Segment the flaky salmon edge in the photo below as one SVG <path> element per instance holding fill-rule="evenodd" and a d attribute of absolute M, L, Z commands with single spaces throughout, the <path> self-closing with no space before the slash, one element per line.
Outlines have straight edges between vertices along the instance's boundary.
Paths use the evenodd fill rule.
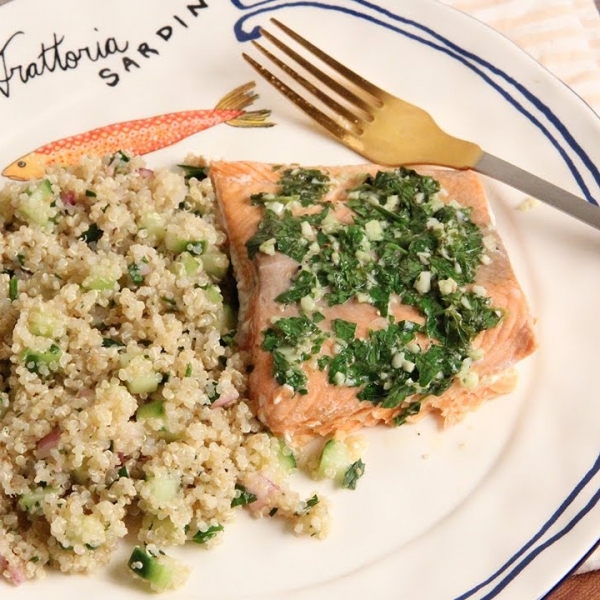
<path fill-rule="evenodd" d="M 228 237 L 232 264 L 237 283 L 240 307 L 237 339 L 251 366 L 249 377 L 249 398 L 256 415 L 275 435 L 283 437 L 296 446 L 301 446 L 317 437 L 341 437 L 366 427 L 393 424 L 403 407 L 388 409 L 355 398 L 359 389 L 329 384 L 324 373 L 316 368 L 307 368 L 309 394 L 295 394 L 289 387 L 278 384 L 273 375 L 272 355 L 262 349 L 262 332 L 275 318 L 298 314 L 293 308 L 283 307 L 275 302 L 275 297 L 285 289 L 298 265 L 288 257 L 260 255 L 255 261 L 249 258 L 245 244 L 254 234 L 262 218 L 261 208 L 250 202 L 250 195 L 261 192 L 275 192 L 281 169 L 300 165 L 276 165 L 254 162 L 211 161 L 209 170 L 223 224 Z M 423 399 L 421 411 L 406 421 L 414 422 L 429 414 L 437 415 L 444 427 L 455 424 L 487 400 L 514 391 L 518 381 L 516 365 L 537 349 L 534 320 L 524 293 L 516 277 L 504 244 L 492 221 L 489 205 L 481 179 L 473 171 L 458 171 L 427 167 L 415 167 L 416 172 L 434 177 L 440 182 L 446 198 L 472 208 L 471 218 L 481 229 L 488 242 L 495 246 L 490 263 L 479 266 L 475 284 L 485 287 L 493 305 L 504 313 L 504 317 L 497 326 L 479 334 L 472 345 L 485 354 L 472 368 L 478 375 L 478 385 L 468 389 L 456 380 L 441 396 L 428 396 Z M 312 167 L 328 174 L 337 187 L 329 194 L 337 195 L 354 186 L 366 175 L 389 169 L 374 164 L 348 166 Z M 360 319 L 377 319 L 378 315 L 373 307 L 360 305 Z M 351 302 L 340 311 L 343 316 L 359 306 Z"/>

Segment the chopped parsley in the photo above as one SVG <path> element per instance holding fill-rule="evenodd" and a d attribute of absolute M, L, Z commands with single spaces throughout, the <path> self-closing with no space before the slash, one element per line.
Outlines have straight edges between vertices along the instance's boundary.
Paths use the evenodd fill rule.
<path fill-rule="evenodd" d="M 167 304 L 167 311 L 171 311 L 171 312 L 175 311 L 177 307 L 177 303 L 175 299 L 165 296 L 161 296 L 161 300 Z"/>
<path fill-rule="evenodd" d="M 101 229 L 93 222 L 88 229 L 82 234 L 81 233 L 80 239 L 84 241 L 89 245 L 98 241 L 101 239 L 104 233 L 102 229 Z"/>
<path fill-rule="evenodd" d="M 223 526 L 219 524 L 219 525 L 210 526 L 206 531 L 198 531 L 190 540 L 198 544 L 203 544 L 214 538 L 218 533 L 224 530 Z"/>
<path fill-rule="evenodd" d="M 421 351 L 416 341 L 416 334 L 420 329 L 418 325 L 410 321 L 403 321 L 397 324 L 391 322 L 386 329 L 371 330 L 367 338 L 353 340 L 339 351 L 329 362 L 328 369 L 329 382 L 337 385 L 360 386 L 361 390 L 356 394 L 360 400 L 368 400 L 385 408 L 394 408 L 399 406 L 410 396 L 417 393 L 438 395 L 447 389 L 462 365 L 463 357 L 460 353 L 438 344 L 432 344 L 426 351 Z"/>
<path fill-rule="evenodd" d="M 144 277 L 141 273 L 140 268 L 137 264 L 133 263 L 128 266 L 128 271 L 130 278 L 132 282 L 136 287 L 141 285 L 144 281 Z"/>
<path fill-rule="evenodd" d="M 11 302 L 17 300 L 19 294 L 18 293 L 18 280 L 16 276 L 12 275 L 9 280 L 9 298 Z"/>
<path fill-rule="evenodd" d="M 311 497 L 307 499 L 304 503 L 303 510 L 302 508 L 301 514 L 305 514 L 309 512 L 314 507 L 318 505 L 320 501 L 319 497 L 316 494 Z"/>
<path fill-rule="evenodd" d="M 313 215 L 305 215 L 301 217 L 294 216 L 288 211 L 284 211 L 284 217 L 270 208 L 266 208 L 261 222 L 256 233 L 246 244 L 249 257 L 254 258 L 259 251 L 264 251 L 266 245 L 273 241 L 273 250 L 284 254 L 301 263 L 309 250 L 309 244 L 303 234 L 302 226 L 303 222 L 311 226 L 320 225 L 327 213 L 327 209 Z"/>
<path fill-rule="evenodd" d="M 309 498 L 306 502 L 306 507 L 310 509 L 311 508 L 315 506 L 319 503 L 319 499 L 317 495 L 316 494 Z"/>
<path fill-rule="evenodd" d="M 263 219 L 247 245 L 248 255 L 283 253 L 299 264 L 289 288 L 276 298 L 278 303 L 299 306 L 301 316 L 280 319 L 263 332 L 263 349 L 273 354 L 273 373 L 280 385 L 289 385 L 297 393 L 306 394 L 307 376 L 302 365 L 313 357 L 319 369 L 326 371 L 330 384 L 357 387 L 357 398 L 385 407 L 400 409 L 395 421 L 398 425 L 420 410 L 422 397 L 444 393 L 469 358 L 472 341 L 479 333 L 497 325 L 503 316 L 473 282 L 484 251 L 482 230 L 471 219 L 471 209 L 452 202 L 441 202 L 439 181 L 404 167 L 367 177 L 346 195 L 343 220 L 336 217 L 336 206 L 323 200 L 330 184 L 327 174 L 312 170 L 292 169 L 283 171 L 277 192 L 252 195 L 251 202 L 264 207 Z M 386 323 L 358 339 L 355 324 L 338 318 L 323 324 L 318 302 L 331 307 L 352 301 L 374 305 Z M 414 308 L 421 316 L 423 322 L 395 321 L 389 307 L 394 299 Z M 328 336 L 334 337 L 333 354 L 319 354 L 323 343 Z"/>
<path fill-rule="evenodd" d="M 184 179 L 188 182 L 192 177 L 200 181 L 201 181 L 207 178 L 207 168 L 205 167 L 181 164 L 176 165 L 184 171 Z"/>
<path fill-rule="evenodd" d="M 231 502 L 231 507 L 241 506 L 249 504 L 256 501 L 257 497 L 254 493 L 248 492 L 244 486 L 240 484 L 235 485 L 236 494 Z"/>
<path fill-rule="evenodd" d="M 127 163 L 131 160 L 129 156 L 123 151 L 121 150 L 117 150 L 117 151 L 112 157 L 110 162 L 114 161 L 115 160 L 121 161 L 125 163 Z"/>
<path fill-rule="evenodd" d="M 121 150 L 117 150 L 108 160 L 108 166 L 113 168 L 115 174 L 126 172 L 130 162 L 131 158 L 127 153 Z"/>
<path fill-rule="evenodd" d="M 276 194 L 268 193 L 262 193 L 253 195 L 251 199 L 255 204 L 264 204 L 272 202 L 277 202 L 283 204 L 288 204 L 294 202 L 298 202 L 301 206 L 306 207 L 317 202 L 328 192 L 330 185 L 329 177 L 324 173 L 317 169 L 291 168 L 283 171 L 279 182 L 279 188 Z"/>
<path fill-rule="evenodd" d="M 365 471 L 365 466 L 364 462 L 360 459 L 359 459 L 351 465 L 348 469 L 344 475 L 342 486 L 345 489 L 349 489 L 353 490 L 356 489 L 357 481 L 364 475 Z"/>
<path fill-rule="evenodd" d="M 117 340 L 110 338 L 103 338 L 102 343 L 102 347 L 106 348 L 115 347 L 123 347 L 126 345 L 125 344 L 118 340 Z"/>
<path fill-rule="evenodd" d="M 356 324 L 345 320 L 339 319 L 333 319 L 332 322 L 332 328 L 337 338 L 342 341 L 348 343 L 352 342 L 354 340 L 356 328 Z"/>
<path fill-rule="evenodd" d="M 307 394 L 306 386 L 307 378 L 300 365 L 319 352 L 321 347 L 327 336 L 312 320 L 305 316 L 276 319 L 274 325 L 264 332 L 262 348 L 267 351 L 272 353 L 274 364 L 274 376 L 280 385 L 289 385 L 296 393 Z"/>

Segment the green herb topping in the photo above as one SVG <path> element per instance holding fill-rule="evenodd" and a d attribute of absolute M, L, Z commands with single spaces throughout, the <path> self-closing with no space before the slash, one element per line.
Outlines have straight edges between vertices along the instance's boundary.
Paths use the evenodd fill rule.
<path fill-rule="evenodd" d="M 280 319 L 264 332 L 263 349 L 272 353 L 276 380 L 293 388 L 296 393 L 306 394 L 307 377 L 302 365 L 315 356 L 318 367 L 327 371 L 330 384 L 358 387 L 357 398 L 389 408 L 403 407 L 396 420 L 398 425 L 420 410 L 422 397 L 442 394 L 472 361 L 472 340 L 482 331 L 497 325 L 503 315 L 493 307 L 482 286 L 474 285 L 476 271 L 485 253 L 482 231 L 471 219 L 471 209 L 452 201 L 442 202 L 439 181 L 406 168 L 369 175 L 361 184 L 346 193 L 343 219 L 336 215 L 336 205 L 322 200 L 330 185 L 325 173 L 297 169 L 283 171 L 278 194 L 254 194 L 251 201 L 264 207 L 264 216 L 254 236 L 246 243 L 249 255 L 282 253 L 299 263 L 289 288 L 275 299 L 282 304 L 296 304 L 302 316 Z M 340 305 L 350 301 L 371 304 L 388 323 L 357 340 L 355 323 L 337 319 L 323 323 L 323 307 Z M 423 320 L 396 322 L 390 310 L 392 299 L 417 309 Z M 324 339 L 334 337 L 333 353 L 319 355 Z M 311 205 L 310 211 L 298 208 Z"/>
<path fill-rule="evenodd" d="M 302 206 L 306 207 L 318 201 L 328 192 L 330 185 L 329 177 L 324 173 L 316 169 L 293 168 L 284 170 L 279 181 L 279 188 L 277 194 L 264 193 L 256 194 L 251 197 L 252 203 L 266 205 L 272 203 L 276 203 L 286 205 L 297 201 Z"/>
<path fill-rule="evenodd" d="M 306 375 L 301 367 L 302 363 L 318 353 L 327 335 L 321 331 L 315 322 L 303 316 L 277 319 L 271 328 L 267 329 L 264 333 L 263 349 L 272 353 L 274 362 L 274 376 L 280 385 L 288 385 L 293 389 L 301 394 L 306 394 Z"/>

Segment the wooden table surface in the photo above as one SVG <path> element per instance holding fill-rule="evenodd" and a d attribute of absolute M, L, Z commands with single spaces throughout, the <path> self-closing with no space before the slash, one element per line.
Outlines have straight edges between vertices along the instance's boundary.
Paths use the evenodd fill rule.
<path fill-rule="evenodd" d="M 570 577 L 549 595 L 544 600 L 600 600 L 600 570 L 579 575 L 575 575 Z"/>

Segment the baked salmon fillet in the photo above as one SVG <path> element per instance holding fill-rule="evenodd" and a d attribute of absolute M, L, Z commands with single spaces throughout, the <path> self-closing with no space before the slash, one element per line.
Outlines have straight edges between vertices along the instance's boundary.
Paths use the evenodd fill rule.
<path fill-rule="evenodd" d="M 489 398 L 512 391 L 516 384 L 515 365 L 534 351 L 536 344 L 532 315 L 501 240 L 493 226 L 483 187 L 476 173 L 438 169 L 386 169 L 372 165 L 305 168 L 289 165 L 218 161 L 211 164 L 209 171 L 228 236 L 240 303 L 237 343 L 249 358 L 249 395 L 257 417 L 275 434 L 299 446 L 318 436 L 340 437 L 359 428 L 381 424 L 400 424 L 432 411 L 440 415 L 446 424 L 455 422 Z"/>

